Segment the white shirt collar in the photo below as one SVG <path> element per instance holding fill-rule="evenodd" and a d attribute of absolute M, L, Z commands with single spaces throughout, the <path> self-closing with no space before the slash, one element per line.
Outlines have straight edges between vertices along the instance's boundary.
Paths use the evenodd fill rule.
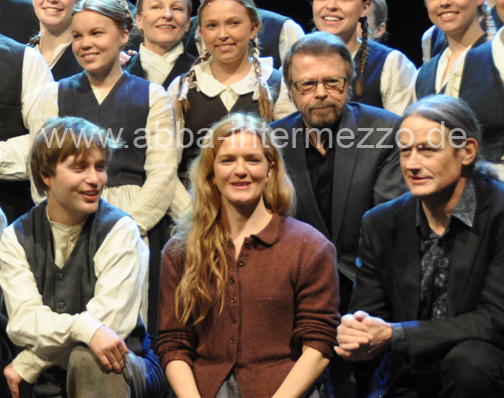
<path fill-rule="evenodd" d="M 67 42 L 69 43 L 63 43 L 57 46 L 49 63 L 49 68 L 52 69 L 60 58 L 67 48 L 68 46 L 72 44 L 72 42 Z M 33 48 L 36 50 L 40 53 L 40 45 L 38 44 Z"/>
<path fill-rule="evenodd" d="M 256 76 L 252 61 L 251 62 L 251 67 L 248 75 L 241 80 L 228 86 L 220 82 L 214 78 L 210 65 L 211 59 L 207 61 L 195 66 L 196 82 L 197 88 L 206 95 L 212 98 L 218 96 L 225 90 L 230 89 L 239 95 L 244 95 L 254 91 L 254 98 L 258 89 Z M 261 58 L 259 60 L 262 75 L 261 79 L 265 84 L 273 72 L 273 58 L 269 57 Z"/>
<path fill-rule="evenodd" d="M 144 43 L 141 44 L 139 50 L 142 68 L 147 76 L 147 80 L 152 81 L 148 76 L 153 72 L 158 75 L 164 76 L 164 80 L 159 83 L 163 83 L 166 78 L 172 70 L 173 66 L 180 55 L 184 53 L 184 48 L 182 42 L 180 42 L 162 56 L 161 56 L 150 50 L 145 47 Z"/>
<path fill-rule="evenodd" d="M 494 64 L 499 72 L 502 81 L 504 82 L 504 27 L 502 27 L 497 33 L 492 41 L 492 53 Z"/>

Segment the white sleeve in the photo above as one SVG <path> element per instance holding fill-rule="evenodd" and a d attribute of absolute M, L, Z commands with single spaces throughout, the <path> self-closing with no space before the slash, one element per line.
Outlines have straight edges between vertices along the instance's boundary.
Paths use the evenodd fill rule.
<path fill-rule="evenodd" d="M 161 85 L 150 83 L 150 109 L 146 125 L 145 140 L 134 140 L 137 145 L 146 145 L 144 169 L 146 173 L 146 180 L 138 194 L 126 210 L 134 219 L 140 228 L 142 235 L 146 234 L 151 228 L 155 226 L 167 211 L 172 201 L 177 183 L 177 154 L 174 130 L 174 118 L 173 109 L 167 93 Z"/>
<path fill-rule="evenodd" d="M 421 42 L 422 48 L 423 62 L 424 64 L 430 60 L 431 59 L 432 43 L 432 35 L 435 28 L 435 25 L 432 26 L 426 30 L 422 36 Z"/>
<path fill-rule="evenodd" d="M 36 51 L 30 47 L 26 47 L 23 58 L 21 103 L 22 109 L 22 118 L 25 127 L 29 130 L 31 127 L 36 107 L 37 101 L 42 91 L 47 84 L 54 80 L 47 64 L 41 55 Z M 25 180 L 29 178 L 29 174 L 27 165 L 30 149 L 30 145 L 28 135 L 23 135 L 0 142 L 0 178 L 8 180 Z"/>
<path fill-rule="evenodd" d="M 124 340 L 136 326 L 142 299 L 142 287 L 147 278 L 149 254 L 148 249 L 142 241 L 135 223 L 128 217 L 122 217 L 111 230 L 94 256 L 94 266 L 97 279 L 94 296 L 87 304 L 86 311 L 74 315 L 53 313 L 50 308 L 44 305 L 23 249 L 17 240 L 13 226 L 8 227 L 0 242 L 1 255 L 0 282 L 4 290 L 7 309 L 10 317 L 7 329 L 10 338 L 17 345 L 26 348 L 13 361 L 14 366 L 22 378 L 31 383 L 35 381 L 43 370 L 57 363 L 65 363 L 71 350 L 76 343 L 88 344 L 98 328 L 104 325 L 112 329 Z"/>
<path fill-rule="evenodd" d="M 301 26 L 291 19 L 285 21 L 282 27 L 279 39 L 279 52 L 281 60 L 282 66 L 283 66 L 285 58 L 288 52 L 294 43 L 305 36 L 305 34 Z"/>
<path fill-rule="evenodd" d="M 39 98 L 36 109 L 34 113 L 33 120 L 31 124 L 29 136 L 29 148 L 31 148 L 34 138 L 41 133 L 41 128 L 49 118 L 59 116 L 58 97 L 58 82 L 52 82 L 54 83 L 47 84 Z M 38 204 L 45 199 L 45 195 L 40 197 L 35 186 L 32 181 L 31 186 L 31 195 L 35 204 Z M 29 163 L 28 165 L 28 171 L 29 169 Z M 32 179 L 30 174 L 30 179 Z"/>
<path fill-rule="evenodd" d="M 381 94 L 384 109 L 402 116 L 407 107 L 413 102 L 413 94 L 416 71 L 416 69 L 412 62 L 401 52 L 394 50 L 387 57 L 384 64 L 381 76 Z"/>
<path fill-rule="evenodd" d="M 294 104 L 291 100 L 288 91 L 288 89 L 282 77 L 279 95 L 277 100 L 274 105 L 273 114 L 273 119 L 278 120 L 291 114 L 297 111 L 297 110 Z"/>
<path fill-rule="evenodd" d="M 59 314 L 51 310 L 48 306 L 44 305 L 33 274 L 28 263 L 24 250 L 17 240 L 12 224 L 5 231 L 0 241 L 0 251 L 2 255 L 0 261 L 0 283 L 4 293 L 5 301 L 9 317 L 7 332 L 14 345 L 27 348 L 13 362 L 15 368 L 22 378 L 31 383 L 35 381 L 43 370 L 56 361 L 61 360 L 62 350 L 66 351 L 73 345 L 72 334 L 72 327 L 75 319 L 85 315 Z M 92 333 L 102 324 L 98 322 L 98 326 Z"/>
<path fill-rule="evenodd" d="M 181 81 L 181 77 L 177 76 L 170 84 L 167 90 L 169 97 L 174 108 L 175 119 L 175 131 L 177 143 L 177 155 L 178 163 L 181 161 L 183 149 L 183 130 L 185 126 L 185 121 L 183 115 L 177 115 L 176 111 L 178 100 L 178 95 L 180 88 Z"/>

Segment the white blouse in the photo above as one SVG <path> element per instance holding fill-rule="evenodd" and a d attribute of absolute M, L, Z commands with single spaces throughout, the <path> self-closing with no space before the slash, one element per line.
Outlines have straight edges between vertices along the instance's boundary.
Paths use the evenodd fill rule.
<path fill-rule="evenodd" d="M 143 42 L 140 46 L 139 51 L 141 64 L 144 74 L 145 79 L 153 83 L 163 84 L 166 79 L 172 70 L 177 60 L 184 52 L 184 48 L 181 41 L 165 54 L 161 56 L 147 49 Z"/>

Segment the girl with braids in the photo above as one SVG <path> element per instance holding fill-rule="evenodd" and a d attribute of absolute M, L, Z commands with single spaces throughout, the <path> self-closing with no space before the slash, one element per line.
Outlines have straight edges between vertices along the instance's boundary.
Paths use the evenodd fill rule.
<path fill-rule="evenodd" d="M 490 15 L 488 6 L 484 0 L 425 0 L 429 16 L 432 22 L 446 37 L 448 44 L 444 50 L 424 64 L 418 72 L 415 87 L 415 93 L 417 100 L 432 94 L 444 93 L 448 82 L 457 63 L 462 67 L 467 53 L 471 48 L 475 48 L 492 38 L 495 33 L 494 23 Z M 481 27 L 479 19 L 480 12 L 483 16 L 485 30 Z"/>
<path fill-rule="evenodd" d="M 212 124 L 232 112 L 239 111 L 255 112 L 263 118 L 266 123 L 279 119 L 295 111 L 295 107 L 288 97 L 288 93 L 280 72 L 274 69 L 271 58 L 259 59 L 259 45 L 256 38 L 261 25 L 261 20 L 253 0 L 203 0 L 198 10 L 198 16 L 200 35 L 205 44 L 206 50 L 195 62 L 186 74 L 175 79 L 169 87 L 168 92 L 175 106 L 179 146 L 183 141 L 182 159 L 179 168 L 179 177 L 187 183 L 186 174 L 189 164 L 196 156 L 199 150 L 198 141 Z"/>
<path fill-rule="evenodd" d="M 412 89 L 411 84 L 416 72 L 414 65 L 401 53 L 369 39 L 369 32 L 367 18 L 371 4 L 371 0 L 313 0 L 312 5 L 314 22 L 318 30 L 328 32 L 340 36 L 352 54 L 356 65 L 356 75 L 352 84 L 353 95 L 352 100 L 358 102 L 379 107 L 401 115 L 412 102 Z M 362 40 L 358 38 L 357 28 L 360 23 L 362 31 Z"/>
<path fill-rule="evenodd" d="M 139 49 L 139 53 L 132 58 L 127 69 L 129 73 L 145 78 L 150 81 L 162 85 L 167 89 L 169 85 L 175 78 L 188 70 L 196 58 L 184 51 L 184 46 L 182 42 L 184 35 L 189 29 L 192 10 L 192 0 L 138 0 L 137 5 L 137 13 L 136 18 L 138 30 L 143 34 L 144 40 Z"/>
<path fill-rule="evenodd" d="M 79 65 L 72 51 L 72 34 L 71 30 L 72 12 L 76 0 L 34 0 L 33 5 L 35 13 L 39 21 L 40 27 L 40 33 L 30 40 L 29 45 L 33 47 L 40 52 L 48 64 L 53 75 L 55 82 L 78 73 L 83 70 Z"/>
<path fill-rule="evenodd" d="M 500 179 L 504 181 L 504 50 L 504 26 L 497 33 L 492 41 L 468 51 L 463 64 L 459 64 L 453 72 L 453 76 L 447 84 L 446 94 L 464 99 L 475 113 L 482 126 L 482 132 L 481 153 L 486 160 L 493 162 L 499 173 Z M 504 0 L 497 0 L 495 6 L 501 19 L 504 19 Z"/>
<path fill-rule="evenodd" d="M 339 317 L 337 310 L 338 296 L 334 246 L 314 228 L 288 216 L 294 208 L 294 189 L 277 145 L 271 139 L 271 131 L 263 126 L 263 120 L 249 114 L 231 114 L 215 125 L 204 138 L 202 148 L 189 172 L 194 197 L 193 210 L 188 216 L 177 221 L 174 235 L 165 248 L 163 256 L 159 332 L 157 347 L 162 366 L 173 389 L 171 397 L 210 398 L 273 397 L 331 397 L 328 385 L 320 375 L 330 361 Z"/>
<path fill-rule="evenodd" d="M 74 116 L 84 118 L 108 130 L 114 140 L 123 142 L 122 148 L 118 150 L 108 169 L 108 181 L 102 197 L 113 205 L 130 214 L 136 222 L 144 237 L 162 218 L 174 200 L 175 186 L 181 186 L 177 196 L 185 203 L 191 199 L 176 177 L 177 159 L 175 141 L 173 137 L 173 111 L 167 95 L 163 87 L 122 71 L 119 60 L 119 53 L 128 40 L 129 34 L 134 24 L 126 2 L 122 0 L 82 0 L 74 7 L 72 24 L 73 51 L 84 72 L 47 86 L 40 100 L 35 128 L 30 133 L 39 134 L 41 124 L 51 116 Z M 41 199 L 32 192 L 36 203 Z"/>

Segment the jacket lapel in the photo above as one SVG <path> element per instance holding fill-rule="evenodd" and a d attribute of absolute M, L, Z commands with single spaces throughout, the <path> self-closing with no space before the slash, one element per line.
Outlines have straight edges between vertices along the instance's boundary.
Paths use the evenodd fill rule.
<path fill-rule="evenodd" d="M 356 162 L 358 150 L 357 145 L 359 135 L 355 118 L 349 107 L 345 105 L 341 119 L 336 128 L 343 128 L 351 130 L 354 134 L 355 138 L 353 141 L 345 140 L 345 145 L 353 144 L 350 148 L 344 148 L 338 145 L 334 138 L 333 143 L 336 147 L 332 186 L 332 218 L 331 222 L 333 242 L 337 242 L 338 235 L 340 230 L 345 212 L 346 204 Z M 335 138 L 338 131 L 333 131 L 333 137 Z"/>
<path fill-rule="evenodd" d="M 417 319 L 418 313 L 419 290 L 420 278 L 420 244 L 418 234 L 415 227 L 416 223 L 416 198 L 410 197 L 401 208 L 397 211 L 396 216 L 397 224 L 391 227 L 394 258 L 395 263 L 392 266 L 395 283 L 403 303 L 408 320 L 413 320 Z"/>
<path fill-rule="evenodd" d="M 296 136 L 291 141 L 296 146 L 284 151 L 284 157 L 287 165 L 291 165 L 288 170 L 291 177 L 296 188 L 296 195 L 298 196 L 297 205 L 297 214 L 304 221 L 311 225 L 321 232 L 330 240 L 330 235 L 324 222 L 323 217 L 318 207 L 312 187 L 306 157 L 306 130 L 304 123 L 300 114 L 298 114 L 292 124 L 292 135 L 297 128 Z"/>
<path fill-rule="evenodd" d="M 475 179 L 475 186 L 477 198 L 477 205 L 474 223 L 471 229 L 464 227 L 459 230 L 454 244 L 449 276 L 448 291 L 448 316 L 452 317 L 456 315 L 458 305 L 464 293 L 468 279 L 474 265 L 476 256 L 480 246 L 482 237 L 486 228 L 488 221 L 488 196 L 486 183 L 480 179 Z"/>

